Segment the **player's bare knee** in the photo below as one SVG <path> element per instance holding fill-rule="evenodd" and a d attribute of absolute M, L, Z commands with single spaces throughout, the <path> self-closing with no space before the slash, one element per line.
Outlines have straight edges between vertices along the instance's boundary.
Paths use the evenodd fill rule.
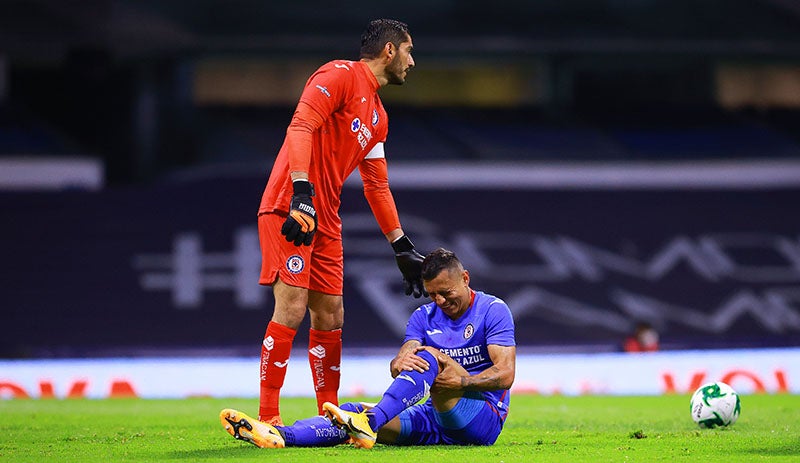
<path fill-rule="evenodd" d="M 315 291 L 309 291 L 309 308 L 312 327 L 323 330 L 330 330 L 339 329 L 343 326 L 344 312 L 342 296 L 326 294 Z"/>
<path fill-rule="evenodd" d="M 310 319 L 311 327 L 318 330 L 330 331 L 332 330 L 341 329 L 343 325 L 343 313 L 335 313 L 319 312 L 310 307 Z"/>
<path fill-rule="evenodd" d="M 275 322 L 296 330 L 300 325 L 305 317 L 305 308 L 296 307 L 280 306 L 276 304 L 271 320 Z"/>
<path fill-rule="evenodd" d="M 275 299 L 274 313 L 271 320 L 296 330 L 304 318 L 307 309 L 308 299 L 308 290 L 304 288 L 296 287 L 288 285 L 279 280 L 273 285 L 273 295 Z"/>

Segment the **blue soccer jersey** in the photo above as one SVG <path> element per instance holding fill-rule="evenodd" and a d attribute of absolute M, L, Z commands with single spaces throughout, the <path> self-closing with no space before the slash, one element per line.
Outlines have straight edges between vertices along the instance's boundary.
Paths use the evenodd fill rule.
<path fill-rule="evenodd" d="M 417 339 L 421 344 L 433 347 L 450 356 L 467 370 L 471 374 L 476 374 L 485 370 L 493 365 L 487 349 L 488 345 L 515 346 L 514 325 L 512 315 L 505 302 L 494 296 L 475 290 L 475 297 L 470 307 L 459 319 L 453 320 L 443 313 L 434 302 L 423 305 L 412 314 L 407 324 L 404 342 Z M 504 415 L 508 413 L 509 397 L 508 390 L 498 390 L 484 393 L 487 399 L 497 406 Z"/>

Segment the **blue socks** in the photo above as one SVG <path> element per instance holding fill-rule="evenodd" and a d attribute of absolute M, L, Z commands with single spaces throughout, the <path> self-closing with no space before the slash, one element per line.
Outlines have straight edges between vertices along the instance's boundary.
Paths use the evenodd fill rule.
<path fill-rule="evenodd" d="M 317 416 L 310 418 L 296 421 L 292 426 L 275 426 L 283 436 L 287 447 L 293 446 L 298 447 L 310 447 L 333 446 L 345 442 L 348 437 L 345 431 L 335 426 L 326 418 L 322 416 Z"/>
<path fill-rule="evenodd" d="M 367 413 L 372 430 L 377 430 L 404 410 L 418 402 L 427 395 L 439 371 L 438 363 L 432 354 L 426 351 L 420 351 L 418 355 L 427 361 L 431 367 L 423 373 L 415 371 L 403 371 L 394 380 L 386 391 L 378 404 Z M 348 437 L 346 432 L 333 425 L 328 419 L 322 416 L 317 416 L 310 418 L 296 421 L 292 426 L 275 426 L 284 438 L 287 446 L 304 447 L 332 446 L 344 443 Z M 364 408 L 358 403 L 345 403 L 339 406 L 342 410 L 360 413 Z"/>
<path fill-rule="evenodd" d="M 399 374 L 385 392 L 379 403 L 367 413 L 372 430 L 378 429 L 407 408 L 415 404 L 428 394 L 430 387 L 438 374 L 438 363 L 432 354 L 427 351 L 421 351 L 416 354 L 426 360 L 431 367 L 423 373 L 415 371 L 404 371 Z"/>
<path fill-rule="evenodd" d="M 348 437 L 347 433 L 335 426 L 326 418 L 322 416 L 317 416 L 310 418 L 296 421 L 292 426 L 275 426 L 284 438 L 287 447 L 310 447 L 333 446 L 344 443 Z M 359 404 L 353 403 L 340 404 L 340 409 L 360 413 L 364 408 Z"/>

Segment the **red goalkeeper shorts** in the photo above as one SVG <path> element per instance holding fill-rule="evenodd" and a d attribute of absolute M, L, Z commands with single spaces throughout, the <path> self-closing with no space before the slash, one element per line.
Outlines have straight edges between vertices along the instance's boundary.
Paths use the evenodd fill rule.
<path fill-rule="evenodd" d="M 262 256 L 262 265 L 259 283 L 263 285 L 272 285 L 278 278 L 286 284 L 332 295 L 343 295 L 343 249 L 341 237 L 330 237 L 317 231 L 310 246 L 297 246 L 287 241 L 280 231 L 286 217 L 275 213 L 266 213 L 258 217 L 259 238 Z"/>

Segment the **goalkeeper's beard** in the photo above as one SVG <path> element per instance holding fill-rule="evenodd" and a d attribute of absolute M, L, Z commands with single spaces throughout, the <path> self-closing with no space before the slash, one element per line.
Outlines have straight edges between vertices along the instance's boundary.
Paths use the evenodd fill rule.
<path fill-rule="evenodd" d="M 404 74 L 406 74 L 410 68 L 403 68 L 398 60 L 395 60 L 387 66 L 386 70 L 387 72 L 387 79 L 389 84 L 398 85 L 403 85 L 405 81 L 405 77 Z"/>

